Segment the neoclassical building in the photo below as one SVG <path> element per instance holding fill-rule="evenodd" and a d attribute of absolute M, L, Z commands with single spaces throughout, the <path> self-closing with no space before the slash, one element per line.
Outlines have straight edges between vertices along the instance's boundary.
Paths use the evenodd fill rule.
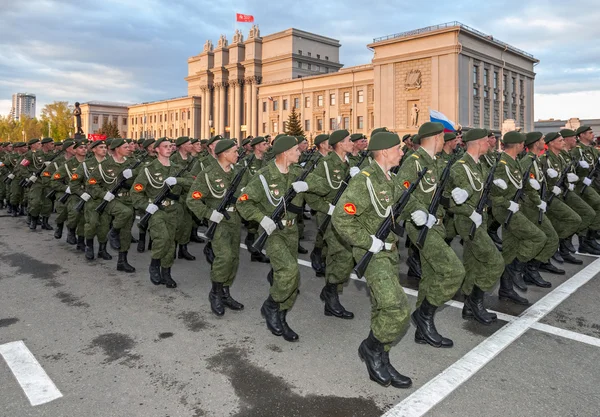
<path fill-rule="evenodd" d="M 237 138 L 285 132 L 288 115 L 294 107 L 309 138 L 341 128 L 368 134 L 373 127 L 384 126 L 401 134 L 415 132 L 423 122 L 429 120 L 429 109 L 438 110 L 463 127 L 482 127 L 500 131 L 509 126 L 516 126 L 528 131 L 533 129 L 534 66 L 539 62 L 532 55 L 458 22 L 452 22 L 374 39 L 367 47 L 374 53 L 370 63 L 346 68 L 339 62 L 340 44 L 338 40 L 292 28 L 262 37 L 257 26 L 252 26 L 247 39 L 237 30 L 230 43 L 222 34 L 215 45 L 209 40 L 205 43 L 202 52 L 188 59 L 187 96 L 128 107 L 128 136 L 133 138 L 187 135 L 206 139 L 215 134 Z"/>

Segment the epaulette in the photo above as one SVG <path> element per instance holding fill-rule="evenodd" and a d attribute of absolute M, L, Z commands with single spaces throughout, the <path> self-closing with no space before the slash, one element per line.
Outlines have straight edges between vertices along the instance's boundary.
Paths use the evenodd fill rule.
<path fill-rule="evenodd" d="M 371 175 L 369 173 L 365 171 L 362 171 L 360 172 L 368 177 Z"/>
<path fill-rule="evenodd" d="M 507 162 L 503 160 L 500 160 L 501 163 L 506 164 L 507 164 Z"/>
<path fill-rule="evenodd" d="M 419 159 L 419 156 L 413 153 L 412 155 L 411 153 L 411 157 L 413 157 L 417 159 Z"/>
<path fill-rule="evenodd" d="M 466 162 L 463 160 L 461 160 L 457 161 L 463 164 Z"/>

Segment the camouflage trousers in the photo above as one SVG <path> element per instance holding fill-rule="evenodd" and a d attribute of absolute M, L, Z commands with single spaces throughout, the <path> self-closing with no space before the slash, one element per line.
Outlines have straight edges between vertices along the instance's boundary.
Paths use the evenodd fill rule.
<path fill-rule="evenodd" d="M 280 311 L 288 310 L 292 307 L 297 297 L 300 275 L 297 259 L 298 240 L 298 230 L 296 224 L 293 225 L 284 227 L 284 230 L 276 230 L 268 237 L 266 245 L 266 253 L 270 260 L 271 265 L 273 269 L 273 284 L 270 289 L 270 293 L 274 301 L 280 304 Z"/>
<path fill-rule="evenodd" d="M 55 202 L 54 206 L 57 214 L 55 220 L 57 225 L 60 224 L 64 224 L 68 219 L 68 200 L 66 203 L 62 203 L 58 200 L 65 194 L 63 193 L 57 193 Z"/>
<path fill-rule="evenodd" d="M 541 224 L 538 222 L 539 216 L 539 208 L 528 204 L 521 204 L 521 210 L 528 220 L 545 234 L 546 240 L 541 250 L 535 257 L 536 260 L 543 262 L 547 262 L 558 249 L 558 236 L 552 225 L 552 224 L 548 217 L 544 214 Z"/>
<path fill-rule="evenodd" d="M 402 334 L 409 322 L 410 316 L 410 309 L 407 297 L 398 280 L 399 263 L 399 255 L 395 244 L 391 251 L 381 251 L 373 256 L 365 272 L 365 278 L 370 291 L 371 307 L 371 329 L 375 337 L 385 345 L 385 350 L 389 351 L 392 343 Z M 354 246 L 353 251 L 354 260 L 358 263 L 366 251 Z"/>
<path fill-rule="evenodd" d="M 85 219 L 84 210 L 81 212 L 76 212 L 75 207 L 81 199 L 73 195 L 69 197 L 66 203 L 67 209 L 67 219 L 66 224 L 67 228 L 76 228 L 76 232 L 77 236 L 85 236 Z"/>
<path fill-rule="evenodd" d="M 16 176 L 10 183 L 10 202 L 13 207 L 20 205 L 26 201 L 24 198 L 24 188 L 19 185 L 21 178 Z M 27 204 L 22 204 L 25 205 Z"/>
<path fill-rule="evenodd" d="M 131 232 L 134 220 L 134 212 L 133 207 L 121 201 L 120 199 L 116 198 L 108 204 L 104 212 L 113 218 L 112 225 L 114 230 L 119 230 L 120 246 L 119 252 L 125 252 L 129 250 L 131 243 L 131 239 L 132 237 Z"/>
<path fill-rule="evenodd" d="M 582 187 L 581 183 L 575 188 L 574 192 L 569 193 L 568 197 L 569 199 L 569 195 L 574 193 L 581 197 L 591 208 L 594 212 L 589 228 L 590 229 L 595 231 L 600 229 L 600 196 L 596 190 L 591 187 L 587 187 L 583 194 L 580 194 Z"/>
<path fill-rule="evenodd" d="M 182 203 L 183 212 L 181 216 L 177 219 L 177 223 L 175 237 L 176 244 L 183 245 L 188 244 L 190 241 L 192 229 L 194 227 L 194 223 L 192 215 L 185 204 Z"/>
<path fill-rule="evenodd" d="M 211 281 L 221 283 L 227 287 L 231 286 L 236 276 L 239 264 L 239 257 L 240 237 L 241 219 L 237 212 L 230 212 L 230 220 L 223 219 L 216 228 L 214 237 L 212 241 L 212 245 L 215 257 L 211 267 Z"/>
<path fill-rule="evenodd" d="M 108 239 L 108 234 L 110 227 L 110 217 L 105 209 L 104 213 L 100 214 L 95 210 L 103 200 L 101 199 L 91 199 L 86 202 L 84 207 L 85 225 L 85 239 L 92 239 L 97 236 L 99 243 L 106 243 Z"/>
<path fill-rule="evenodd" d="M 502 231 L 503 247 L 502 254 L 505 265 L 510 264 L 516 257 L 522 262 L 527 262 L 533 259 L 538 259 L 540 252 L 544 249 L 547 238 L 544 232 L 534 224 L 520 211 L 514 213 L 507 228 L 504 224 L 508 211 L 505 209 L 494 209 L 493 214 L 497 221 L 502 224 Z"/>
<path fill-rule="evenodd" d="M 44 185 L 41 178 L 31 185 L 29 189 L 28 202 L 28 213 L 33 216 L 37 216 L 50 217 L 52 209 L 52 204 L 51 200 L 47 199 L 46 196 L 50 189 Z"/>
<path fill-rule="evenodd" d="M 556 196 L 549 205 L 548 204 L 546 215 L 552 224 L 559 238 L 560 239 L 567 238 L 576 233 L 581 233 L 585 231 L 589 225 L 590 218 L 585 223 L 581 217 L 563 201 Z"/>
<path fill-rule="evenodd" d="M 590 205 L 588 205 L 578 193 L 574 191 L 570 191 L 567 196 L 562 198 L 561 202 L 562 201 L 570 208 L 579 216 L 581 220 L 581 224 L 577 231 L 579 233 L 584 233 L 590 226 L 595 217 L 596 214 Z M 553 201 L 552 205 L 555 203 Z M 563 219 L 558 219 L 561 221 Z"/>
<path fill-rule="evenodd" d="M 176 248 L 175 237 L 178 218 L 183 216 L 184 207 L 178 203 L 173 204 L 173 205 L 160 209 L 151 216 L 148 225 L 148 231 L 152 240 L 152 259 L 160 259 L 161 263 L 161 267 L 169 268 L 173 265 L 175 256 L 175 246 Z"/>
<path fill-rule="evenodd" d="M 420 250 L 420 256 L 422 268 L 422 277 L 420 281 L 417 302 L 416 306 L 419 307 L 425 298 L 434 306 L 440 306 L 453 297 L 460 287 L 463 282 L 465 275 L 465 271 L 464 266 L 450 246 L 445 242 L 446 234 L 445 228 L 440 225 L 436 225 L 429 230 L 422 250 Z M 406 222 L 406 229 L 408 236 L 412 242 L 417 242 L 419 231 L 412 222 Z"/>
<path fill-rule="evenodd" d="M 463 262 L 465 270 L 465 278 L 462 285 L 462 292 L 466 295 L 470 295 L 475 285 L 484 291 L 490 291 L 498 281 L 504 270 L 504 261 L 501 254 L 491 239 L 486 230 L 487 220 L 487 215 L 484 214 L 483 223 L 477 228 L 472 241 L 469 237 L 470 230 L 473 223 L 469 218 L 461 215 L 454 215 L 454 225 L 458 233 L 463 240 Z"/>
<path fill-rule="evenodd" d="M 331 284 L 338 284 L 338 289 L 341 290 L 342 284 L 348 280 L 354 266 L 352 251 L 351 246 L 346 243 L 340 236 L 331 223 L 325 233 L 324 239 L 327 245 L 326 262 L 326 283 Z"/>

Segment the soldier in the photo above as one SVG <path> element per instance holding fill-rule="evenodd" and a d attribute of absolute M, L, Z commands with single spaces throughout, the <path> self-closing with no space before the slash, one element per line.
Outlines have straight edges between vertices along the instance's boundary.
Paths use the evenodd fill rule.
<path fill-rule="evenodd" d="M 66 203 L 61 203 L 60 200 L 68 186 L 66 182 L 70 179 L 72 167 L 73 171 L 80 164 L 74 157 L 76 152 L 73 148 L 75 142 L 67 139 L 61 147 L 64 152 L 64 156 L 53 161 L 51 167 L 53 173 L 49 187 L 56 192 L 55 207 L 57 215 L 56 220 L 56 227 L 54 235 L 55 239 L 61 239 L 63 233 L 64 225 L 68 218 L 68 207 Z"/>
<path fill-rule="evenodd" d="M 45 180 L 36 176 L 37 171 L 45 167 L 45 156 L 42 150 L 42 145 L 39 139 L 31 139 L 28 143 L 30 151 L 25 154 L 17 169 L 21 177 L 27 179 L 31 184 L 28 196 L 28 221 L 30 230 L 36 230 L 40 214 L 45 211 L 44 198 Z M 46 226 L 48 218 L 42 218 L 42 228 L 45 229 L 51 225 Z"/>
<path fill-rule="evenodd" d="M 362 157 L 362 152 L 367 148 L 368 144 L 367 138 L 364 134 L 356 133 L 352 134 L 350 139 L 353 144 L 352 151 L 347 155 L 350 166 L 357 166 Z M 370 155 L 369 157 L 365 158 L 359 168 L 363 168 L 368 166 L 372 163 L 372 159 Z"/>
<path fill-rule="evenodd" d="M 15 152 L 9 159 L 10 164 L 14 167 L 12 171 L 8 176 L 11 180 L 10 185 L 10 201 L 12 208 L 12 217 L 21 216 L 25 214 L 25 208 L 27 205 L 27 201 L 25 197 L 24 189 L 20 184 L 21 180 L 25 178 L 26 173 L 22 168 L 21 162 L 28 151 L 27 143 L 22 142 L 18 142 L 13 145 Z"/>
<path fill-rule="evenodd" d="M 209 294 L 211 309 L 215 315 L 220 316 L 224 315 L 224 305 L 233 310 L 241 310 L 245 307 L 230 295 L 230 288 L 236 276 L 239 264 L 239 254 L 241 219 L 235 208 L 234 201 L 227 209 L 230 219 L 225 219 L 223 214 L 216 210 L 224 197 L 237 174 L 234 168 L 238 157 L 238 148 L 235 142 L 229 139 L 218 140 L 215 150 L 218 162 L 202 172 L 194 181 L 187 196 L 186 203 L 190 210 L 199 218 L 204 218 L 218 224 L 212 241 L 215 255 L 211 268 L 211 274 L 212 288 Z M 242 188 L 247 180 L 249 174 L 245 173 L 238 189 Z M 235 191 L 236 197 L 240 193 Z"/>
<path fill-rule="evenodd" d="M 444 144 L 442 149 L 440 153 L 436 156 L 447 162 L 451 160 L 454 156 L 457 146 L 461 143 L 461 139 L 457 137 L 456 133 L 449 132 L 444 134 Z"/>
<path fill-rule="evenodd" d="M 413 194 L 420 204 L 420 209 L 412 212 L 405 211 L 401 216 L 402 220 L 406 220 L 406 230 L 411 242 L 416 243 L 421 226 L 423 217 L 427 217 L 425 225 L 429 230 L 420 253 L 422 276 L 420 281 L 416 309 L 412 316 L 417 328 L 415 335 L 415 342 L 422 344 L 428 343 L 432 346 L 449 348 L 453 346 L 453 341 L 440 335 L 435 327 L 434 316 L 437 309 L 454 296 L 465 276 L 465 269 L 453 250 L 444 241 L 446 234 L 442 221 L 444 217 L 444 208 L 439 204 L 435 214 L 427 214 L 426 211 L 431 203 L 441 175 L 440 167 L 434 158 L 437 153 L 441 151 L 443 144 L 443 125 L 439 123 L 425 122 L 418 131 L 420 146 L 402 165 L 396 178 L 398 183 L 407 187 L 415 181 L 422 168 L 427 167 L 428 171 Z M 463 204 L 467 197 L 464 190 L 457 188 L 452 190 L 452 197 L 456 204 Z"/>
<path fill-rule="evenodd" d="M 484 296 L 486 291 L 491 291 L 498 281 L 504 270 L 504 263 L 503 258 L 484 228 L 479 227 L 483 224 L 487 225 L 487 206 L 481 214 L 475 211 L 482 195 L 485 182 L 488 174 L 487 170 L 480 161 L 480 156 L 486 153 L 489 147 L 486 129 L 470 129 L 463 139 L 467 148 L 464 155 L 453 165 L 451 169 L 448 189 L 454 190 L 458 188 L 467 191 L 468 197 L 463 204 L 457 204 L 451 199 L 449 210 L 454 216 L 454 227 L 463 240 L 463 262 L 465 269 L 465 278 L 462 284 L 462 291 L 466 297 L 462 313 L 463 319 L 473 319 L 485 325 L 489 325 L 497 319 L 496 315 L 488 312 L 484 306 Z M 476 227 L 472 240 L 469 236 L 473 223 Z"/>
<path fill-rule="evenodd" d="M 390 169 L 397 165 L 402 155 L 399 136 L 389 132 L 380 132 L 371 135 L 368 150 L 373 152 L 374 162 L 351 181 L 335 208 L 332 219 L 333 226 L 345 242 L 351 246 L 354 260 L 358 262 L 367 251 L 373 252 L 373 256 L 365 272 L 365 277 L 371 293 L 371 329 L 367 338 L 363 340 L 358 350 L 360 357 L 365 361 L 370 379 L 384 386 L 392 385 L 397 388 L 409 388 L 412 383 L 411 379 L 399 373 L 390 362 L 389 351 L 408 323 L 410 310 L 407 298 L 398 280 L 399 258 L 397 247 L 397 239 L 391 232 L 385 242 L 377 238 L 375 234 L 379 226 L 390 214 L 391 209 L 404 190 L 394 182 Z"/>
<path fill-rule="evenodd" d="M 189 188 L 192 182 L 191 177 L 174 177 L 181 169 L 171 163 L 170 159 L 173 149 L 170 142 L 164 137 L 156 140 L 153 146 L 158 156 L 151 164 L 141 170 L 135 179 L 131 191 L 132 199 L 135 209 L 143 210 L 152 215 L 148 224 L 148 231 L 152 240 L 152 258 L 149 269 L 150 277 L 153 284 L 158 285 L 164 284 L 168 289 L 178 287 L 171 275 L 171 268 L 173 264 L 175 255 L 175 237 L 178 218 L 182 216 L 184 208 L 179 200 L 184 188 Z M 155 199 L 165 187 L 169 187 L 169 191 L 160 206 L 154 204 Z"/>
<path fill-rule="evenodd" d="M 496 157 L 496 151 L 497 139 L 495 135 L 492 131 L 488 130 L 487 133 L 488 145 L 489 143 L 488 151 L 480 157 L 480 162 L 482 162 L 488 171 L 492 167 L 495 161 Z M 488 224 L 486 225 L 488 233 L 496 245 L 500 248 L 502 244 L 502 240 L 498 234 L 498 229 L 500 228 L 501 224 L 496 221 L 493 216 L 488 216 Z"/>
<path fill-rule="evenodd" d="M 154 150 L 154 139 L 145 139 L 142 143 L 142 152 L 145 151 L 146 153 L 141 155 L 142 161 L 140 165 L 140 170 L 147 167 L 151 164 L 156 157 L 156 154 Z M 146 246 L 146 229 L 139 228 L 137 251 L 141 253 L 145 252 Z M 139 215 L 143 215 L 143 211 L 138 210 Z"/>
<path fill-rule="evenodd" d="M 310 255 L 311 265 L 317 277 L 324 277 L 326 272 L 326 264 L 324 259 L 326 258 L 326 245 L 323 238 L 323 234 L 319 231 L 317 231 L 314 248 Z M 325 134 L 321 134 L 315 137 L 314 143 L 317 148 L 317 151 L 321 158 L 327 157 L 331 150 L 331 145 L 329 145 L 329 135 Z M 316 215 L 316 223 L 318 227 L 325 219 L 325 214 L 317 212 Z"/>

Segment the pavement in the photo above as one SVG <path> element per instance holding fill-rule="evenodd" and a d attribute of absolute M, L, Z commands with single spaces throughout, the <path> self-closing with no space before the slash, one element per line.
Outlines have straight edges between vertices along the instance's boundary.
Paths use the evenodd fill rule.
<path fill-rule="evenodd" d="M 396 368 L 413 379 L 413 387 L 406 390 L 382 387 L 369 380 L 364 364 L 359 360 L 356 349 L 369 330 L 370 308 L 367 284 L 352 278 L 340 298 L 345 307 L 356 314 L 353 321 L 324 316 L 319 294 L 323 283 L 307 265 L 308 255 L 300 255 L 301 287 L 297 301 L 287 320 L 300 337 L 299 343 L 289 343 L 267 331 L 259 310 L 268 293 L 267 264 L 251 263 L 248 251 L 240 249 L 240 268 L 231 294 L 247 306 L 243 312 L 228 311 L 221 319 L 211 314 L 208 299 L 210 285 L 208 264 L 202 255 L 203 244 L 190 244 L 189 251 L 198 257 L 196 261 L 177 260 L 171 272 L 179 287 L 173 290 L 151 284 L 148 277 L 149 253 L 130 252 L 129 261 L 138 271 L 130 275 L 116 271 L 117 254 L 112 249 L 113 261 L 86 261 L 82 253 L 46 231 L 30 232 L 25 225 L 25 219 L 0 216 L 0 352 L 5 360 L 0 360 L 0 416 L 183 416 L 285 417 L 465 416 L 599 416 L 600 393 L 600 280 L 600 259 L 584 255 L 582 266 L 562 265 L 567 275 L 542 275 L 554 285 L 549 289 L 530 287 L 526 294 L 532 305 L 525 308 L 497 300 L 497 288 L 485 301 L 503 319 L 488 327 L 462 319 L 460 294 L 436 315 L 438 330 L 455 341 L 453 349 L 441 349 L 415 344 L 412 325 L 389 354 Z M 418 282 L 407 279 L 405 263 L 400 270 L 400 280 L 413 307 Z M 2 353 L 16 341 L 24 342 L 18 353 L 31 367 Z M 308 221 L 304 246 L 310 250 L 316 233 L 313 221 Z M 34 406 L 36 394 L 49 398 Z M 453 246 L 461 257 L 461 245 L 455 240 Z M 43 393 L 33 391 L 44 382 Z M 46 376 L 37 374 L 35 362 Z M 406 259 L 406 250 L 401 248 L 401 259 Z M 60 394 L 52 395 L 51 384 Z"/>

